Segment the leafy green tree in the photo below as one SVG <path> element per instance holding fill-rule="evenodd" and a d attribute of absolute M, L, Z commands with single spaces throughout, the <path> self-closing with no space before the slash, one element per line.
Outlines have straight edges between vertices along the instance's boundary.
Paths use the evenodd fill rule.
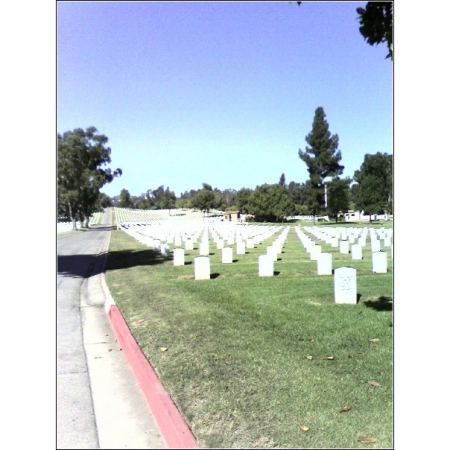
<path fill-rule="evenodd" d="M 308 203 L 313 215 L 313 225 L 315 225 L 315 215 L 324 208 L 324 179 L 330 176 L 335 176 L 340 175 L 345 167 L 339 164 L 342 157 L 341 153 L 338 149 L 339 138 L 337 134 L 331 135 L 325 113 L 323 107 L 319 107 L 315 110 L 315 114 L 312 126 L 312 131 L 306 136 L 305 140 L 310 146 L 306 146 L 305 151 L 299 150 L 298 154 L 301 160 L 306 163 L 308 171 L 310 175 L 310 188 L 308 194 Z"/>
<path fill-rule="evenodd" d="M 240 190 L 236 192 L 236 196 L 235 200 L 237 208 L 240 212 L 245 214 L 249 213 L 249 200 L 253 190 L 248 188 L 241 188 Z"/>
<path fill-rule="evenodd" d="M 365 8 L 358 7 L 356 11 L 358 15 L 358 19 L 360 26 L 359 31 L 367 43 L 373 46 L 375 44 L 386 43 L 389 52 L 386 58 L 390 58 L 393 59 L 393 36 L 392 32 L 393 22 L 393 1 L 389 2 L 368 2 Z M 300 6 L 302 2 L 295 2 Z"/>
<path fill-rule="evenodd" d="M 122 189 L 119 196 L 118 207 L 121 208 L 134 208 L 134 206 L 130 193 L 127 189 Z"/>
<path fill-rule="evenodd" d="M 210 209 L 215 208 L 215 196 L 211 186 L 207 183 L 203 183 L 203 189 L 196 193 L 192 201 L 192 206 L 200 210 L 205 213 L 209 213 Z"/>
<path fill-rule="evenodd" d="M 291 198 L 295 205 L 295 214 L 305 214 L 309 212 L 309 209 L 307 205 L 307 197 L 308 193 L 304 183 L 299 183 L 291 181 L 287 187 L 287 193 Z"/>
<path fill-rule="evenodd" d="M 286 174 L 282 173 L 279 180 L 279 184 L 284 187 L 286 186 L 286 182 L 285 175 Z"/>
<path fill-rule="evenodd" d="M 162 200 L 165 192 L 164 185 L 162 185 L 157 188 L 153 190 L 149 189 L 147 192 L 147 200 L 148 200 L 151 207 L 151 208 L 156 209 L 163 209 L 162 204 Z"/>
<path fill-rule="evenodd" d="M 96 207 L 100 210 L 104 209 L 105 208 L 112 207 L 113 205 L 112 200 L 109 196 L 104 193 L 100 192 L 97 202 L 97 203 Z"/>
<path fill-rule="evenodd" d="M 169 209 L 169 216 L 170 214 L 170 210 L 174 208 L 176 204 L 176 196 L 174 192 L 170 191 L 169 187 L 167 187 L 163 194 L 160 204 L 161 208 L 164 209 Z"/>
<path fill-rule="evenodd" d="M 335 217 L 337 224 L 338 220 L 338 216 L 339 212 L 345 213 L 349 208 L 349 186 L 351 182 L 350 178 L 341 179 L 338 177 L 334 177 L 327 185 L 327 211 L 330 216 Z"/>
<path fill-rule="evenodd" d="M 254 216 L 256 221 L 268 221 L 273 222 L 280 221 L 284 221 L 286 217 L 295 213 L 295 205 L 285 189 L 278 183 L 273 185 L 265 184 L 257 187 L 250 196 L 248 206 L 248 212 Z"/>
<path fill-rule="evenodd" d="M 122 170 L 118 168 L 113 171 L 103 166 L 111 162 L 111 149 L 106 146 L 108 139 L 105 135 L 98 134 L 96 127 L 90 127 L 85 130 L 79 128 L 57 135 L 57 167 L 58 211 L 62 210 L 67 212 L 72 221 L 74 230 L 76 230 L 76 220 L 81 221 L 85 227 L 89 227 L 89 218 L 94 210 L 100 195 L 100 189 L 106 184 L 112 182 L 114 178 L 122 174 Z"/>
<path fill-rule="evenodd" d="M 354 180 L 358 185 L 358 196 L 356 200 L 356 207 L 369 214 L 378 214 L 382 212 L 388 213 L 392 213 L 392 155 L 385 153 L 378 152 L 375 154 L 366 154 L 363 162 L 359 170 L 355 171 L 354 176 Z"/>

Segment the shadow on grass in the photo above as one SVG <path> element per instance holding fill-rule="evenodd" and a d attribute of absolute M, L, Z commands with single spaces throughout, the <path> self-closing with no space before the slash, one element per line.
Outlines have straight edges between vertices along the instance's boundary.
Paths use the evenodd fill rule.
<path fill-rule="evenodd" d="M 186 264 L 184 265 L 192 265 L 192 261 L 188 261 L 184 263 Z"/>
<path fill-rule="evenodd" d="M 274 276 L 276 276 L 280 275 L 280 271 L 274 271 Z"/>
<path fill-rule="evenodd" d="M 210 275 L 210 279 L 215 279 L 219 277 L 221 275 L 218 273 L 213 273 L 211 274 Z"/>
<path fill-rule="evenodd" d="M 143 250 L 129 251 L 131 250 L 113 251 L 109 252 L 106 266 L 106 270 L 115 270 L 139 266 L 148 266 L 162 263 L 171 260 L 171 256 L 164 257 L 158 252 L 152 249 L 147 249 Z"/>
<path fill-rule="evenodd" d="M 365 306 L 373 309 L 377 311 L 392 311 L 392 304 L 393 300 L 392 297 L 390 297 L 380 296 L 378 300 L 374 301 L 369 300 L 367 301 L 362 302 Z"/>
<path fill-rule="evenodd" d="M 235 263 L 239 261 L 238 259 L 233 259 L 233 261 L 231 262 Z"/>

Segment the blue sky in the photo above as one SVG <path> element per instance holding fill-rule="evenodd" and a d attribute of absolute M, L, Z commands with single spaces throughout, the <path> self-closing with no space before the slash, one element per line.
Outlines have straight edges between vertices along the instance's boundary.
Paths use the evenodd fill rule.
<path fill-rule="evenodd" d="M 287 182 L 305 182 L 308 178 L 306 166 L 298 156 L 298 150 L 306 147 L 305 137 L 311 131 L 315 108 L 324 107 L 331 134 L 338 134 L 345 176 L 351 177 L 361 165 L 365 154 L 380 152 L 393 153 L 393 66 L 384 44 L 374 48 L 367 44 L 359 33 L 356 9 L 367 2 L 305 2 L 300 7 L 294 2 L 57 2 L 57 131 L 61 133 L 79 127 L 94 126 L 109 138 L 112 159 L 111 168 L 121 167 L 124 175 L 102 189 L 109 196 L 118 195 L 123 187 L 135 196 L 164 184 L 179 196 L 182 192 L 201 188 L 203 181 L 220 189 L 254 188 L 262 183 L 276 183 L 284 172 Z"/>

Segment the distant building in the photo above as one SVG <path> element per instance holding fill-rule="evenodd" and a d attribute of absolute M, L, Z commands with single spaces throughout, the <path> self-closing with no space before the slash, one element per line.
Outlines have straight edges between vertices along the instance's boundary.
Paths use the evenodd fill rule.
<path fill-rule="evenodd" d="M 240 212 L 238 211 L 228 211 L 223 213 L 223 219 L 224 221 L 233 222 L 238 222 L 240 218 Z"/>

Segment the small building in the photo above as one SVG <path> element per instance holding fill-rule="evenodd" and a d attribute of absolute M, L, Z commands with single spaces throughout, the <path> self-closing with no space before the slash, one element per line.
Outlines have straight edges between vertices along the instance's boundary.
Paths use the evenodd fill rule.
<path fill-rule="evenodd" d="M 227 211 L 223 213 L 223 221 L 232 222 L 238 222 L 240 218 L 240 212 L 238 211 Z"/>

